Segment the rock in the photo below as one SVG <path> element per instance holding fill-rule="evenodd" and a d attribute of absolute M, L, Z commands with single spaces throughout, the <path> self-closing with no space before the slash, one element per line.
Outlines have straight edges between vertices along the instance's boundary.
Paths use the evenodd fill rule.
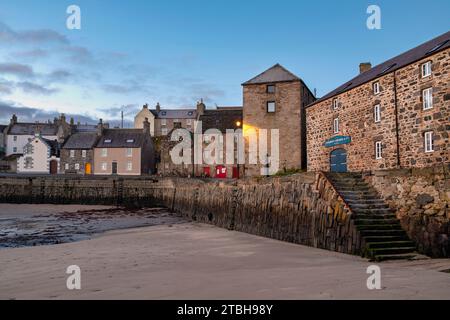
<path fill-rule="evenodd" d="M 428 204 L 434 202 L 434 197 L 431 196 L 431 195 L 424 193 L 425 194 L 421 194 L 416 197 L 416 204 L 420 206 L 423 206 Z"/>

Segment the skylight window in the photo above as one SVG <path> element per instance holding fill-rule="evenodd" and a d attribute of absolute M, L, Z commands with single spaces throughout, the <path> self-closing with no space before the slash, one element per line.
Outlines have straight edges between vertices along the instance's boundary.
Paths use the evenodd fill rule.
<path fill-rule="evenodd" d="M 192 116 L 193 114 L 192 110 L 191 112 L 190 110 L 188 113 L 189 116 Z"/>
<path fill-rule="evenodd" d="M 379 75 L 383 74 L 387 72 L 393 68 L 395 65 L 396 67 L 396 63 L 393 64 L 389 66 L 384 69 L 383 70 Z"/>
<path fill-rule="evenodd" d="M 110 143 L 113 141 L 110 139 L 106 139 L 105 138 L 104 143 Z"/>
<path fill-rule="evenodd" d="M 164 117 L 166 115 L 166 111 L 162 111 L 161 113 Z"/>
<path fill-rule="evenodd" d="M 426 54 L 429 54 L 434 52 L 438 50 L 449 42 L 450 40 L 446 40 L 441 43 L 437 45 L 427 52 Z"/>
<path fill-rule="evenodd" d="M 134 139 L 127 139 L 126 142 L 129 143 L 133 143 L 134 141 Z"/>

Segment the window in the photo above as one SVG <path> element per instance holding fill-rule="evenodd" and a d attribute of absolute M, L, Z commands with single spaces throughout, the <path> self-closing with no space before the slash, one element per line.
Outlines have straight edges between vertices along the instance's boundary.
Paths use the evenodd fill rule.
<path fill-rule="evenodd" d="M 75 157 L 75 150 L 70 150 L 70 157 L 73 158 Z"/>
<path fill-rule="evenodd" d="M 192 122 L 192 120 L 191 119 L 187 119 L 186 122 L 187 125 L 190 126 Z"/>
<path fill-rule="evenodd" d="M 380 93 L 380 87 L 379 82 L 375 82 L 374 84 L 373 82 L 373 92 L 375 95 Z"/>
<path fill-rule="evenodd" d="M 381 120 L 381 108 L 379 104 L 378 104 L 374 106 L 374 121 L 376 122 L 380 122 Z"/>
<path fill-rule="evenodd" d="M 334 110 L 338 109 L 339 105 L 337 97 L 336 99 L 333 99 L 333 108 Z"/>
<path fill-rule="evenodd" d="M 130 161 L 128 162 L 127 163 L 127 170 L 130 171 L 132 170 L 132 162 Z"/>
<path fill-rule="evenodd" d="M 104 143 L 110 144 L 112 141 L 111 139 L 106 139 L 105 138 Z"/>
<path fill-rule="evenodd" d="M 75 165 L 75 170 L 79 170 L 80 169 L 80 165 L 81 164 L 77 163 Z"/>
<path fill-rule="evenodd" d="M 27 169 L 32 169 L 33 167 L 33 161 L 31 157 L 26 157 L 25 160 L 24 167 Z"/>
<path fill-rule="evenodd" d="M 274 113 L 276 110 L 276 106 L 275 102 L 271 101 L 269 102 L 267 102 L 267 112 L 270 113 Z"/>
<path fill-rule="evenodd" d="M 425 144 L 425 152 L 432 152 L 434 151 L 433 140 L 433 132 L 431 131 L 427 131 L 429 132 L 425 132 L 424 136 Z"/>
<path fill-rule="evenodd" d="M 192 116 L 193 115 L 193 111 L 189 111 L 188 114 L 188 116 Z"/>
<path fill-rule="evenodd" d="M 427 89 L 423 90 L 422 94 L 423 100 L 423 109 L 426 110 L 431 109 L 433 106 L 432 87 Z"/>
<path fill-rule="evenodd" d="M 339 133 L 339 119 L 337 118 L 335 118 L 333 122 L 333 132 L 335 133 Z"/>
<path fill-rule="evenodd" d="M 13 152 L 16 153 L 17 151 L 17 147 L 13 147 Z"/>
<path fill-rule="evenodd" d="M 378 161 L 378 159 L 382 159 L 382 143 L 381 141 L 377 141 L 375 144 L 375 157 Z"/>
<path fill-rule="evenodd" d="M 64 165 L 65 170 L 69 170 L 69 164 L 67 163 L 65 163 L 65 167 Z"/>
<path fill-rule="evenodd" d="M 266 92 L 269 93 L 275 93 L 275 85 L 267 85 Z"/>
<path fill-rule="evenodd" d="M 104 147 L 101 151 L 101 155 L 102 157 L 106 157 L 107 155 L 107 149 L 105 148 Z"/>
<path fill-rule="evenodd" d="M 134 141 L 134 139 L 127 139 L 126 142 L 129 143 L 133 143 Z"/>
<path fill-rule="evenodd" d="M 101 169 L 104 171 L 108 170 L 107 169 L 107 163 L 105 162 L 104 161 L 101 165 Z"/>
<path fill-rule="evenodd" d="M 167 122 L 166 119 L 161 119 L 161 125 L 166 125 Z"/>
<path fill-rule="evenodd" d="M 162 135 L 167 135 L 168 130 L 166 129 L 168 128 L 162 128 L 161 131 Z"/>
<path fill-rule="evenodd" d="M 432 71 L 431 68 L 431 61 L 429 61 L 427 62 L 423 64 L 422 64 L 421 68 L 422 72 L 422 78 L 424 78 L 430 76 Z"/>
<path fill-rule="evenodd" d="M 132 157 L 132 150 L 133 152 L 132 148 L 127 148 L 127 157 Z"/>
<path fill-rule="evenodd" d="M 85 158 L 86 158 L 87 152 L 86 150 L 82 150 L 82 157 Z"/>
<path fill-rule="evenodd" d="M 13 136 L 13 141 L 16 142 L 17 140 L 17 136 Z"/>

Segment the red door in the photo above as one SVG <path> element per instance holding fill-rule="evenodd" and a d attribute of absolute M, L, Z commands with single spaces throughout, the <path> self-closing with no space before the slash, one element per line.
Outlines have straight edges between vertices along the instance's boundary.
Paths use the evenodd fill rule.
<path fill-rule="evenodd" d="M 210 171 L 210 167 L 203 167 L 203 174 L 205 177 L 209 177 L 211 176 Z"/>
<path fill-rule="evenodd" d="M 233 179 L 239 179 L 239 172 L 237 167 L 233 167 L 233 176 L 232 174 Z"/>
<path fill-rule="evenodd" d="M 53 174 L 57 174 L 58 168 L 58 164 L 56 160 L 51 160 L 50 163 L 50 174 L 55 175 Z"/>
<path fill-rule="evenodd" d="M 227 177 L 227 168 L 225 166 L 221 165 L 217 166 L 216 167 L 216 178 L 223 179 Z"/>

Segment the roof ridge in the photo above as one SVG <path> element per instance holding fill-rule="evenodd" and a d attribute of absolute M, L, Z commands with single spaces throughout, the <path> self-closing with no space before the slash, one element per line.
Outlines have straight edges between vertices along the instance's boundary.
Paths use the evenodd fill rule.
<path fill-rule="evenodd" d="M 257 75 L 249 80 L 243 83 L 242 85 L 248 84 L 252 84 L 253 81 L 258 78 L 264 75 L 277 68 L 279 68 L 285 72 L 293 78 L 295 79 L 285 80 L 286 81 L 290 81 L 297 80 L 301 81 L 301 78 L 300 78 L 296 75 L 287 69 L 279 63 L 276 63 L 276 64 L 262 72 Z M 275 81 L 267 81 L 270 82 L 277 82 Z"/>

